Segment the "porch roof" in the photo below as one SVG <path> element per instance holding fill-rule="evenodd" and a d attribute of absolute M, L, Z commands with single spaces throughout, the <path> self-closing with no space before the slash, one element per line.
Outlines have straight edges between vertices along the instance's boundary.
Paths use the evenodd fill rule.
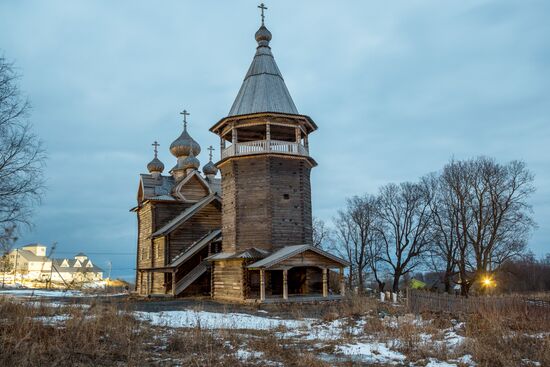
<path fill-rule="evenodd" d="M 307 251 L 311 251 L 321 256 L 340 264 L 340 265 L 345 267 L 350 265 L 348 262 L 323 250 L 310 245 L 297 245 L 293 246 L 289 246 L 285 247 L 266 257 L 265 258 L 247 266 L 247 268 L 252 269 L 269 268 L 274 266 L 283 261 L 305 252 Z"/>
<path fill-rule="evenodd" d="M 222 252 L 209 256 L 206 260 L 212 261 L 219 260 L 242 259 L 260 259 L 265 257 L 269 255 L 269 252 L 265 250 L 257 248 L 250 248 L 238 253 L 234 253 Z"/>

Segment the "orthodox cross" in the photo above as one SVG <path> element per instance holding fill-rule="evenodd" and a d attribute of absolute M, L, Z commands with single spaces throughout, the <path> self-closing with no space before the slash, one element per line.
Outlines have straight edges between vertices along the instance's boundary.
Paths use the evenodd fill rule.
<path fill-rule="evenodd" d="M 155 142 L 151 145 L 154 146 L 154 150 L 155 158 L 157 158 L 158 150 L 157 148 L 159 148 L 157 147 L 161 145 L 156 141 L 153 141 Z"/>
<path fill-rule="evenodd" d="M 265 10 L 269 9 L 263 4 L 265 3 L 262 3 L 257 7 L 261 9 L 261 13 L 262 25 L 264 25 L 265 16 L 264 14 L 264 10 Z"/>
<path fill-rule="evenodd" d="M 180 114 L 183 115 L 184 129 L 185 131 L 187 128 L 187 124 L 186 117 L 191 114 L 189 113 L 184 109 Z"/>
<path fill-rule="evenodd" d="M 213 151 L 215 150 L 212 146 L 211 144 L 207 150 L 209 150 L 209 158 L 211 162 L 212 160 Z"/>

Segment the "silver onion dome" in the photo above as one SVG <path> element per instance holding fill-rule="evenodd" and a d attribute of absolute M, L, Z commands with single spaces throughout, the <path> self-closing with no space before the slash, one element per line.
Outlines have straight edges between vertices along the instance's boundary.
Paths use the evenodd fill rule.
<path fill-rule="evenodd" d="M 200 166 L 200 162 L 195 156 L 193 150 L 189 150 L 189 154 L 186 158 L 181 161 L 181 164 L 179 164 L 179 168 L 182 169 L 198 169 Z"/>
<path fill-rule="evenodd" d="M 150 173 L 157 172 L 162 173 L 164 169 L 165 168 L 163 163 L 156 157 L 154 159 L 147 164 L 147 168 Z"/>
<path fill-rule="evenodd" d="M 198 155 L 201 150 L 200 146 L 188 133 L 185 127 L 184 130 L 180 136 L 175 140 L 174 140 L 170 146 L 170 152 L 176 157 L 189 156 L 192 150 L 194 154 Z"/>
<path fill-rule="evenodd" d="M 203 168 L 203 173 L 206 175 L 216 175 L 218 171 L 218 169 L 212 161 L 209 161 Z"/>
<path fill-rule="evenodd" d="M 262 24 L 262 25 L 255 34 L 255 38 L 259 45 L 260 46 L 268 46 L 272 38 L 272 35 L 270 31 Z"/>

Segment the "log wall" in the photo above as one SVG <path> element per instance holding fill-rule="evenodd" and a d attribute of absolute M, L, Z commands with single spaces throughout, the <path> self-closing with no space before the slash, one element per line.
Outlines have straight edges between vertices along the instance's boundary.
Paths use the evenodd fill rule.
<path fill-rule="evenodd" d="M 284 157 L 267 154 L 250 157 L 233 158 L 221 165 L 223 198 L 222 232 L 223 236 L 223 252 L 237 252 L 253 247 L 274 251 L 286 246 L 312 243 L 312 227 L 310 177 L 311 163 L 306 159 L 298 159 L 294 157 Z"/>
<path fill-rule="evenodd" d="M 240 301 L 244 300 L 244 273 L 243 262 L 240 258 L 235 260 L 231 260 L 213 261 L 212 279 L 212 294 L 214 298 Z"/>

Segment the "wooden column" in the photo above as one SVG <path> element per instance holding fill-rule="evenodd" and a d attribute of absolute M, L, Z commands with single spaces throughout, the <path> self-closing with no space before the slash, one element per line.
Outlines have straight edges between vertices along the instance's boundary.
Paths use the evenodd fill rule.
<path fill-rule="evenodd" d="M 269 121 L 266 125 L 266 140 L 271 140 L 270 126 Z"/>
<path fill-rule="evenodd" d="M 223 152 L 224 151 L 226 146 L 225 144 L 225 140 L 223 136 L 221 136 L 220 139 L 220 152 Z"/>
<path fill-rule="evenodd" d="M 260 300 L 263 301 L 265 300 L 265 271 L 264 269 L 260 269 Z"/>
<path fill-rule="evenodd" d="M 340 267 L 339 272 L 340 288 L 340 292 L 342 296 L 345 296 L 345 289 L 344 272 L 344 268 L 342 267 Z"/>
<path fill-rule="evenodd" d="M 301 138 L 301 134 L 300 129 L 299 127 L 296 127 L 295 130 L 296 143 L 300 143 Z"/>
<path fill-rule="evenodd" d="M 285 269 L 283 271 L 283 299 L 288 300 L 288 271 L 289 270 Z"/>
<path fill-rule="evenodd" d="M 328 297 L 328 280 L 327 269 L 325 268 L 322 269 L 323 285 L 323 297 Z"/>
<path fill-rule="evenodd" d="M 175 298 L 176 294 L 176 274 L 175 270 L 171 272 L 172 276 L 172 294 Z"/>
<path fill-rule="evenodd" d="M 233 144 L 237 143 L 238 137 L 238 133 L 236 128 L 234 126 L 232 129 L 232 144 Z"/>

